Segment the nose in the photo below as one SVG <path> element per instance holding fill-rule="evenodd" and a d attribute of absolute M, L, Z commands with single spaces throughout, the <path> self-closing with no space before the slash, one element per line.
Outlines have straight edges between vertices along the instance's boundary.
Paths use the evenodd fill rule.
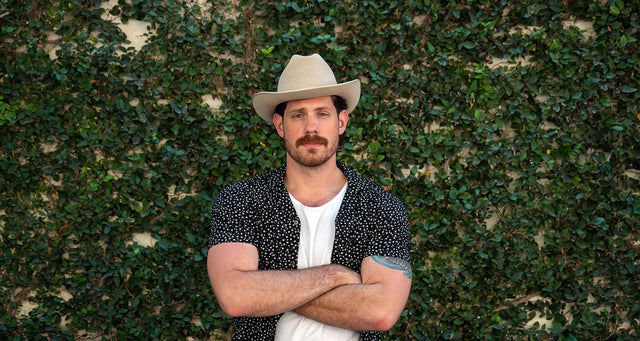
<path fill-rule="evenodd" d="M 310 134 L 314 134 L 318 133 L 318 118 L 314 115 L 308 115 L 306 120 L 305 129 L 305 133 Z"/>

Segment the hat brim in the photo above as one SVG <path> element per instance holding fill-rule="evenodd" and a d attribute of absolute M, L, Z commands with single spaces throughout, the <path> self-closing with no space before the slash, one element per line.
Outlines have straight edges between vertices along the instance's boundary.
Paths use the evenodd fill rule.
<path fill-rule="evenodd" d="M 272 122 L 274 112 L 277 105 L 284 102 L 309 98 L 335 95 L 344 98 L 347 103 L 347 112 L 350 113 L 356 106 L 360 97 L 360 80 L 356 79 L 348 82 L 311 88 L 280 92 L 260 92 L 254 95 L 252 99 L 252 103 L 255 110 L 259 116 L 268 122 Z"/>

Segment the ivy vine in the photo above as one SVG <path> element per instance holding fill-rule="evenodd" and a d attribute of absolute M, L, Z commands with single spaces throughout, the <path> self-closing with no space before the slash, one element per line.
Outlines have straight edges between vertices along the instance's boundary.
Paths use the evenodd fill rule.
<path fill-rule="evenodd" d="M 414 280 L 409 302 L 398 323 L 383 337 L 390 340 L 478 339 L 637 340 L 640 326 L 640 232 L 640 54 L 638 40 L 640 5 L 637 1 L 309 1 L 151 1 L 8 0 L 0 3 L 0 316 L 0 339 L 227 339 L 232 326 L 218 306 L 207 279 L 205 265 L 209 209 L 222 186 L 281 165 L 285 156 L 279 136 L 252 111 L 251 96 L 260 90 L 275 90 L 278 76 L 291 54 L 321 53 L 341 80 L 362 79 L 362 101 L 352 114 L 340 160 L 395 194 L 405 203 L 411 219 Z"/>

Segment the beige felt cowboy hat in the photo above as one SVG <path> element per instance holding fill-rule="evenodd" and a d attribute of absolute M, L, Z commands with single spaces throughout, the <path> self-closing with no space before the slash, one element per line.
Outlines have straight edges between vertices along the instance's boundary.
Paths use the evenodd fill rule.
<path fill-rule="evenodd" d="M 253 106 L 259 116 L 266 121 L 271 122 L 276 106 L 281 103 L 293 100 L 335 95 L 345 98 L 347 105 L 347 112 L 351 112 L 357 105 L 360 95 L 360 79 L 338 84 L 331 69 L 319 54 L 314 54 L 310 56 L 293 55 L 283 71 L 278 82 L 277 92 L 260 92 L 254 95 L 252 100 Z"/>

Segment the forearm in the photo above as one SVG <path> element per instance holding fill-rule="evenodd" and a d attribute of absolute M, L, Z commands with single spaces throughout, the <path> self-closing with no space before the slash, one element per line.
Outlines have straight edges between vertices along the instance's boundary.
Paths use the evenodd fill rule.
<path fill-rule="evenodd" d="M 339 286 L 354 282 L 354 274 L 348 269 L 339 265 L 332 264 L 323 266 L 297 270 L 286 270 L 282 271 L 268 270 L 235 271 L 227 274 L 224 287 L 215 288 L 217 297 L 225 312 L 233 316 L 246 316 L 257 317 L 274 315 L 292 310 Z"/>
<path fill-rule="evenodd" d="M 390 257 L 372 256 L 364 259 L 362 265 L 362 283 L 337 287 L 295 310 L 299 314 L 320 322 L 352 330 L 387 330 L 393 326 L 404 308 L 411 286 L 411 268 L 409 263 L 401 259 Z"/>
<path fill-rule="evenodd" d="M 397 318 L 392 311 L 385 299 L 382 288 L 380 284 L 355 284 L 337 287 L 313 300 L 295 309 L 295 312 L 299 314 L 317 321 L 323 323 L 351 330 L 385 330 L 390 328 Z"/>

